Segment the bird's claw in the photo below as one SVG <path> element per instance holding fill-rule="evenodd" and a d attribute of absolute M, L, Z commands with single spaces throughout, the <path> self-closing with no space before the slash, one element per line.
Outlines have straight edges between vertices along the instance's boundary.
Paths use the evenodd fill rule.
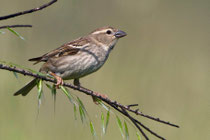
<path fill-rule="evenodd" d="M 62 78 L 61 77 L 57 77 L 56 79 L 57 81 L 56 85 L 55 83 L 56 88 L 60 88 L 60 85 L 61 87 L 64 83 Z"/>
<path fill-rule="evenodd" d="M 59 89 L 61 85 L 62 86 L 64 84 L 63 79 L 59 76 L 54 73 L 51 72 L 50 74 L 56 79 L 57 83 L 55 85 L 57 89 Z"/>

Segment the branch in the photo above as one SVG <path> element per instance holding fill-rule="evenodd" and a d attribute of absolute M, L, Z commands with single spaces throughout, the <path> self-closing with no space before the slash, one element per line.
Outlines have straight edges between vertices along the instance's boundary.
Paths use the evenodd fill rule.
<path fill-rule="evenodd" d="M 68 87 L 75 90 L 79 91 L 86 94 L 100 99 L 107 104 L 112 107 L 124 116 L 131 120 L 131 122 L 135 125 L 146 140 L 150 140 L 149 139 L 142 129 L 143 128 L 150 133 L 160 139 L 165 140 L 165 139 L 154 132 L 130 115 L 128 112 L 132 113 L 136 115 L 139 115 L 144 117 L 155 121 L 161 123 L 165 124 L 170 126 L 179 128 L 179 126 L 163 120 L 161 120 L 158 118 L 153 117 L 148 115 L 143 114 L 142 112 L 138 111 L 138 109 L 134 110 L 129 107 L 136 106 L 138 105 L 136 104 L 127 105 L 123 105 L 119 103 L 116 101 L 100 96 L 100 94 L 89 89 L 85 88 L 81 86 L 76 86 L 68 83 L 64 83 L 63 86 Z M 2 64 L 0 64 L 0 69 L 4 69 L 10 71 L 16 72 L 21 74 L 41 79 L 52 83 L 56 83 L 56 80 L 48 77 L 42 76 L 44 75 L 35 74 L 29 71 L 23 69 L 17 68 L 13 66 L 9 66 Z"/>
<path fill-rule="evenodd" d="M 27 14 L 41 10 L 51 5 L 57 1 L 58 0 L 54 0 L 50 1 L 50 2 L 43 5 L 39 7 L 24 11 L 15 13 L 13 14 L 8 15 L 0 17 L 0 20 L 5 20 L 11 18 L 12 18 L 26 14 Z"/>
<path fill-rule="evenodd" d="M 23 27 L 32 27 L 32 25 L 3 25 L 5 26 L 0 26 L 0 29 L 8 28 L 12 28 Z"/>

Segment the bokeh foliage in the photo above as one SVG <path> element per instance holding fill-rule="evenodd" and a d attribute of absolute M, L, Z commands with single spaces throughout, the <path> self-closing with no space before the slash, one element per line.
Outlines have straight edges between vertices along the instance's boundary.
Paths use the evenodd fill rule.
<path fill-rule="evenodd" d="M 27 59 L 38 56 L 63 44 L 85 34 L 98 27 L 106 25 L 110 25 L 123 30 L 128 33 L 128 36 L 120 40 L 110 56 L 108 61 L 103 68 L 94 74 L 80 80 L 84 86 L 97 91 L 107 94 L 110 98 L 118 100 L 125 104 L 138 103 L 141 109 L 144 113 L 159 117 L 179 124 L 182 128 L 178 129 L 171 128 L 142 118 L 142 121 L 160 134 L 171 140 L 180 139 L 200 139 L 207 140 L 210 136 L 209 132 L 210 114 L 210 73 L 210 54 L 210 33 L 209 22 L 210 2 L 206 0 L 197 1 L 193 0 L 189 1 L 185 0 L 183 1 L 137 0 L 128 1 L 122 0 L 108 0 L 104 1 L 98 0 L 85 1 L 79 0 L 61 0 L 52 6 L 40 12 L 1 22 L 2 25 L 20 23 L 33 25 L 33 29 L 15 29 L 25 38 L 24 42 L 9 31 L 4 30 L 5 34 L 0 34 L 1 50 L 1 59 L 5 60 L 36 69 L 38 70 L 41 64 L 33 66 Z M 17 79 L 10 73 L 6 71 L 0 71 L 0 92 L 0 139 L 8 140 L 17 139 L 17 140 L 36 139 L 54 140 L 59 139 L 92 139 L 88 124 L 85 126 L 79 121 L 75 121 L 74 116 L 74 109 L 62 92 L 58 91 L 56 102 L 56 111 L 54 115 L 53 101 L 50 91 L 46 86 L 43 90 L 44 94 L 44 100 L 37 118 L 37 90 L 33 90 L 31 94 L 25 98 L 11 96 L 15 91 L 26 83 L 31 78 L 21 76 Z M 27 0 L 1 0 L 0 15 L 5 15 L 35 7 L 48 1 L 44 0 L 31 1 Z M 91 98 L 74 91 L 70 91 L 80 96 L 93 121 L 95 129 L 100 135 L 101 119 L 101 113 L 100 108 L 93 103 Z M 110 116 L 110 121 L 106 134 L 102 139 L 121 139 L 120 133 L 114 117 Z M 136 133 L 128 123 L 130 139 L 136 139 Z"/>

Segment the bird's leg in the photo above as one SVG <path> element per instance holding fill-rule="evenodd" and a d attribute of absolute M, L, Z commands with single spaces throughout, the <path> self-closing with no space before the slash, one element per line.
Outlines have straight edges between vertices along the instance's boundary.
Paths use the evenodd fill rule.
<path fill-rule="evenodd" d="M 78 79 L 74 79 L 73 83 L 74 85 L 79 87 L 80 85 L 79 79 L 77 78 Z"/>
<path fill-rule="evenodd" d="M 55 84 L 57 89 L 58 88 L 59 88 L 60 85 L 64 85 L 62 84 L 64 83 L 62 78 L 54 73 L 52 72 L 50 72 L 50 76 L 51 75 L 56 79 L 57 83 Z"/>

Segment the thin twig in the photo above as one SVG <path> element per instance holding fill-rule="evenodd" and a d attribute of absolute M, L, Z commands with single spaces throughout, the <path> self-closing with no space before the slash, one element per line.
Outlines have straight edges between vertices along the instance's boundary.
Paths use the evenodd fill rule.
<path fill-rule="evenodd" d="M 127 116 L 139 130 L 140 132 L 146 140 L 150 140 L 149 139 L 145 133 L 144 132 L 139 125 L 136 125 L 138 124 L 134 121 L 133 117 L 132 117 L 129 115 Z"/>
<path fill-rule="evenodd" d="M 142 129 L 133 121 L 133 118 L 128 116 L 129 118 L 139 130 L 140 132 L 146 140 L 150 140 L 149 139 Z"/>
<path fill-rule="evenodd" d="M 32 25 L 3 25 L 5 26 L 0 26 L 0 29 L 8 28 L 12 28 L 23 27 L 32 27 Z"/>
<path fill-rule="evenodd" d="M 164 138 L 151 130 L 139 121 L 133 118 L 134 121 L 145 129 L 153 135 L 163 140 L 165 140 L 165 138 Z"/>
<path fill-rule="evenodd" d="M 127 108 L 138 106 L 138 104 L 131 104 L 126 106 L 129 107 Z"/>
<path fill-rule="evenodd" d="M 121 108 L 121 109 L 128 118 L 136 125 L 138 125 L 138 124 L 142 127 L 153 135 L 160 139 L 165 140 L 165 138 L 164 138 L 151 130 L 149 130 L 151 129 L 147 127 L 139 121 L 134 118 L 131 116 L 130 115 L 125 109 Z"/>
<path fill-rule="evenodd" d="M 126 110 L 122 108 L 120 109 L 113 104 L 108 104 L 111 106 L 116 110 L 131 120 L 132 122 L 140 132 L 146 140 L 150 140 L 149 139 L 142 129 L 141 129 L 140 125 L 139 127 L 137 123 L 136 123 L 134 118 L 129 115 L 127 111 L 124 111 Z M 157 135 L 156 132 L 155 134 Z"/>
<path fill-rule="evenodd" d="M 144 125 L 139 121 L 132 117 L 128 112 L 131 112 L 136 114 L 150 119 L 161 123 L 169 125 L 174 127 L 178 127 L 180 126 L 158 119 L 160 118 L 155 118 L 151 116 L 143 114 L 143 113 L 138 111 L 138 110 L 139 109 L 135 110 L 130 109 L 129 105 L 127 106 L 121 104 L 108 98 L 105 98 L 101 96 L 95 92 L 86 88 L 80 86 L 80 87 L 67 83 L 65 83 L 62 85 L 84 93 L 91 96 L 96 97 L 100 99 L 112 107 L 123 115 L 129 118 L 138 129 L 144 137 L 147 140 L 149 140 L 145 133 L 143 131 L 140 127 L 140 126 L 142 127 L 153 135 L 159 138 L 164 140 L 165 139 L 152 131 Z M 12 67 L 2 64 L 0 64 L 0 69 L 3 69 L 19 73 L 25 75 L 31 76 L 37 78 L 54 83 L 56 83 L 56 80 L 54 79 L 37 74 L 35 74 L 29 71 L 22 69 L 14 67 Z"/>
<path fill-rule="evenodd" d="M 20 12 L 19 12 L 12 14 L 0 17 L 0 20 L 5 20 L 11 18 L 12 18 L 26 14 L 27 14 L 41 10 L 51 5 L 57 1 L 58 0 L 54 0 L 50 1 L 50 2 L 43 5 L 39 7 L 28 10 L 27 10 Z"/>

